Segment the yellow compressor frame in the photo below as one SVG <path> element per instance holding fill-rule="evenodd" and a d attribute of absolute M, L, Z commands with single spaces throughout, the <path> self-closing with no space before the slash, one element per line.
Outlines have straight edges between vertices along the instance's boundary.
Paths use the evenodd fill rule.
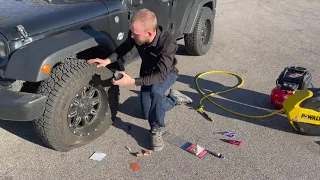
<path fill-rule="evenodd" d="M 309 90 L 301 90 L 299 91 L 298 91 L 294 94 L 288 97 L 283 103 L 284 110 L 290 123 L 296 131 L 297 131 L 303 134 L 315 135 L 319 135 L 320 133 L 320 112 L 316 111 L 312 109 L 303 108 L 300 106 L 302 102 L 312 97 L 313 97 L 313 92 Z"/>

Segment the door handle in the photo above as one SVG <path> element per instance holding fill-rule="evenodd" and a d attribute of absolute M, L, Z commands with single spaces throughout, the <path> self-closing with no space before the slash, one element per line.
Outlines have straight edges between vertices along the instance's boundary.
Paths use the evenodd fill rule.
<path fill-rule="evenodd" d="M 135 7 L 139 6 L 143 4 L 143 0 L 131 0 L 130 2 L 133 7 Z"/>

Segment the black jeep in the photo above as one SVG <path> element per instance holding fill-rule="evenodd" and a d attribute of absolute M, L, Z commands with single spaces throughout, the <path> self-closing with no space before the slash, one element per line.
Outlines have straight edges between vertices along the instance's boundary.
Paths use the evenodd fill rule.
<path fill-rule="evenodd" d="M 152 10 L 157 16 L 159 25 L 171 32 L 177 40 L 184 38 L 186 50 L 190 55 L 203 55 L 208 51 L 212 43 L 215 16 L 216 0 L 45 0 L 18 0 L 14 1 L 0 0 L 0 119 L 15 121 L 33 121 L 35 129 L 40 138 L 50 147 L 59 151 L 65 151 L 85 145 L 103 134 L 112 124 L 111 116 L 117 113 L 119 94 L 119 87 L 113 86 L 110 82 L 114 75 L 114 71 L 125 67 L 127 63 L 123 64 L 123 59 L 105 68 L 96 68 L 96 64 L 88 64 L 87 60 L 93 58 L 105 58 L 126 39 L 129 28 L 129 20 L 138 9 L 145 8 Z M 139 56 L 135 49 L 124 57 L 129 64 Z M 21 89 L 12 91 L 11 85 L 18 81 L 23 83 Z"/>

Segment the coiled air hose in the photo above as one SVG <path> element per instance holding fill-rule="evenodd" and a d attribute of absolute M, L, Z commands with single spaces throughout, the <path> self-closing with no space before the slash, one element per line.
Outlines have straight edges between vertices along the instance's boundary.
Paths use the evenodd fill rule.
<path fill-rule="evenodd" d="M 212 71 L 210 71 L 202 73 L 196 77 L 196 85 L 198 90 L 201 94 L 203 96 L 200 100 L 200 102 L 197 111 L 201 113 L 206 116 L 209 120 L 213 121 L 213 118 L 208 115 L 204 109 L 204 107 L 202 104 L 203 100 L 206 99 L 220 108 L 225 110 L 229 112 L 243 117 L 250 118 L 266 118 L 284 112 L 284 108 L 272 112 L 268 114 L 256 116 L 248 115 L 233 111 L 229 109 L 218 104 L 211 99 L 209 98 L 216 95 L 229 92 L 241 87 L 242 86 L 244 82 L 243 78 L 236 74 L 231 72 L 226 71 L 222 71 L 214 70 Z M 205 95 L 205 94 L 201 89 L 198 83 L 198 80 L 202 77 L 210 74 L 229 74 L 235 76 L 242 81 L 238 85 L 234 87 L 223 91 L 215 92 Z"/>

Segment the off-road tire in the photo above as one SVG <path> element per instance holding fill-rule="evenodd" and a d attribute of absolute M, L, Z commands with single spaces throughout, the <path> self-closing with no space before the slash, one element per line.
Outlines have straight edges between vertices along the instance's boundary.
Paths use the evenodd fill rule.
<path fill-rule="evenodd" d="M 198 56 L 203 55 L 208 52 L 209 49 L 212 43 L 213 36 L 214 32 L 214 17 L 213 13 L 211 9 L 207 7 L 202 7 L 197 18 L 195 26 L 193 32 L 189 34 L 185 34 L 184 37 L 185 45 L 187 53 L 191 55 Z M 205 32 L 206 33 L 205 40 L 202 40 L 203 32 Z"/>
<path fill-rule="evenodd" d="M 86 60 L 74 59 L 70 60 L 67 60 L 62 63 L 53 69 L 49 78 L 44 81 L 42 81 L 37 89 L 37 93 L 44 95 L 48 97 L 45 107 L 45 111 L 42 117 L 33 121 L 35 130 L 43 142 L 50 147 L 58 151 L 68 151 L 74 148 L 80 147 L 89 143 L 97 138 L 107 131 L 112 124 L 111 115 L 108 99 L 108 93 L 102 85 L 101 80 L 104 82 L 110 81 L 113 75 L 111 71 L 106 68 L 96 68 L 96 64 L 88 64 Z M 75 101 L 74 99 L 76 94 L 83 91 L 85 86 L 90 85 L 95 88 L 95 94 L 98 94 L 100 98 L 100 104 L 95 117 L 91 123 L 92 127 L 84 134 L 80 132 L 75 133 L 69 127 L 68 123 L 73 121 L 68 121 L 69 108 L 79 108 L 76 110 L 80 115 L 80 107 L 86 107 L 78 104 L 76 107 L 73 105 Z M 90 94 L 86 97 L 91 97 Z M 86 100 L 81 100 L 82 102 Z"/>

